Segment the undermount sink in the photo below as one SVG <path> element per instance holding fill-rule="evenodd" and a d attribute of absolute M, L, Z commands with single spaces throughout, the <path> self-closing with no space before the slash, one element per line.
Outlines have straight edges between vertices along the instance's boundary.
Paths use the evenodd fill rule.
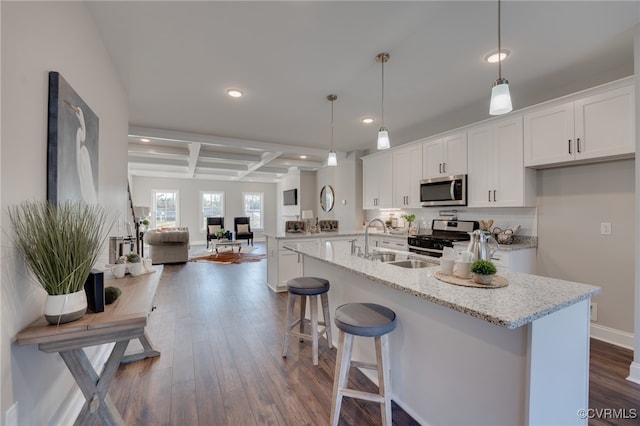
<path fill-rule="evenodd" d="M 390 262 L 395 261 L 396 257 L 396 253 L 386 252 L 377 252 L 369 255 L 368 258 L 371 260 L 385 262 Z"/>
<path fill-rule="evenodd" d="M 390 265 L 393 265 L 405 268 L 415 269 L 418 268 L 424 268 L 428 267 L 437 266 L 437 263 L 414 259 L 409 259 L 407 260 L 394 261 L 386 262 Z"/>

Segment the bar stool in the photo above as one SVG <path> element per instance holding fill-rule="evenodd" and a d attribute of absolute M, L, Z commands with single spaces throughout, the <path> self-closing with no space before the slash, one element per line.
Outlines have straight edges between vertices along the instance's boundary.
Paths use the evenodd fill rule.
<path fill-rule="evenodd" d="M 381 410 L 382 424 L 390 426 L 392 422 L 391 407 L 391 389 L 388 335 L 396 326 L 396 313 L 388 308 L 374 303 L 350 303 L 339 306 L 336 310 L 334 320 L 339 332 L 331 413 L 331 424 L 335 426 L 338 424 L 343 396 L 361 399 L 381 403 Z M 349 370 L 351 365 L 355 367 L 372 369 L 377 370 L 379 387 L 378 394 L 365 392 L 347 388 Z M 375 337 L 376 359 L 376 364 L 355 361 L 351 361 L 354 336 Z"/>
<path fill-rule="evenodd" d="M 328 280 L 322 278 L 312 277 L 298 277 L 292 279 L 287 282 L 288 298 L 288 306 L 284 339 L 283 353 L 282 357 L 287 357 L 289 335 L 298 336 L 302 342 L 303 339 L 312 340 L 313 356 L 313 365 L 318 365 L 318 336 L 325 335 L 330 349 L 332 345 L 328 298 L 327 294 L 331 285 Z M 300 314 L 298 319 L 293 320 L 296 297 L 300 297 Z M 320 295 L 324 321 L 318 322 L 318 310 L 317 296 Z M 306 300 L 309 296 L 310 304 L 310 320 L 305 318 L 306 306 Z M 304 334 L 304 324 L 309 324 L 311 328 L 311 334 Z M 292 331 L 296 325 L 299 325 L 299 332 Z"/>

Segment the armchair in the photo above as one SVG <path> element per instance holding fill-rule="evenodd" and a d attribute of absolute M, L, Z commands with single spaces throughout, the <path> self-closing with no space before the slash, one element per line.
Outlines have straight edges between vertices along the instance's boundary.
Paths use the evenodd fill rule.
<path fill-rule="evenodd" d="M 216 239 L 215 232 L 220 229 L 224 229 L 224 217 L 207 217 L 207 250 L 209 247 L 209 241 Z"/>
<path fill-rule="evenodd" d="M 234 223 L 235 239 L 237 240 L 246 239 L 248 246 L 250 243 L 253 247 L 253 233 L 250 227 L 250 221 L 249 217 L 234 217 Z"/>

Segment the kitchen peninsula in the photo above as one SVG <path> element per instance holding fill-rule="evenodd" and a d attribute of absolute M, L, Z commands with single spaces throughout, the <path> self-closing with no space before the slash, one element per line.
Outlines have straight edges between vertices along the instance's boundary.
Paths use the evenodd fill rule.
<path fill-rule="evenodd" d="M 492 289 L 462 287 L 441 282 L 434 277 L 439 267 L 408 269 L 351 255 L 349 243 L 344 241 L 306 242 L 288 241 L 284 247 L 301 258 L 302 276 L 322 276 L 331 282 L 329 301 L 332 311 L 341 304 L 355 301 L 378 303 L 393 309 L 398 314 L 398 327 L 390 336 L 392 388 L 392 398 L 423 425 L 537 425 L 541 424 L 586 425 L 588 420 L 579 417 L 579 410 L 588 408 L 589 330 L 589 299 L 601 291 L 598 287 L 520 273 L 500 272 L 509 282 L 508 287 Z M 356 340 L 353 358 L 371 362 L 373 349 Z"/>

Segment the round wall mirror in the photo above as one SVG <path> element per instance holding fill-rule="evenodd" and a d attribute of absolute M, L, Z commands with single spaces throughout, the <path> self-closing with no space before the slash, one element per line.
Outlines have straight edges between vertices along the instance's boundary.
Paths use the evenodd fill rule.
<path fill-rule="evenodd" d="M 326 213 L 332 210 L 334 206 L 334 192 L 333 188 L 329 185 L 325 185 L 321 190 L 320 195 L 320 203 L 322 208 Z"/>

